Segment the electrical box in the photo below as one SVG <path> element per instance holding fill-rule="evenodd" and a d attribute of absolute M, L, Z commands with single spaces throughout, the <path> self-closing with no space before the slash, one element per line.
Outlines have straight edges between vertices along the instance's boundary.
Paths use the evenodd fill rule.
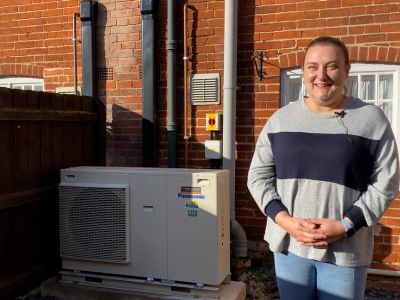
<path fill-rule="evenodd" d="M 219 140 L 206 140 L 205 143 L 205 158 L 208 159 L 221 159 L 222 157 L 221 152 L 221 141 Z"/>
<path fill-rule="evenodd" d="M 88 167 L 77 167 L 61 170 L 61 182 L 59 188 L 60 238 L 60 249 L 63 269 L 85 274 L 86 278 L 93 274 L 104 274 L 121 278 L 151 278 L 171 282 L 182 282 L 218 285 L 228 277 L 230 272 L 229 171 L 221 170 L 142 168 Z"/>

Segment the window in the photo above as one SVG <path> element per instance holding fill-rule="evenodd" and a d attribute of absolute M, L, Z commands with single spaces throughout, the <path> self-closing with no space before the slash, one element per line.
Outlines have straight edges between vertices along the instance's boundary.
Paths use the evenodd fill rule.
<path fill-rule="evenodd" d="M 400 141 L 400 108 L 399 81 L 400 65 L 371 64 L 353 63 L 351 67 L 347 85 L 347 94 L 361 99 L 368 103 L 371 103 L 378 106 L 382 109 L 389 120 L 395 133 L 397 141 Z M 281 77 L 281 107 L 291 102 L 301 99 L 306 95 L 302 79 L 302 68 L 287 70 L 283 71 Z"/>
<path fill-rule="evenodd" d="M 44 83 L 43 79 L 38 78 L 22 77 L 0 77 L 0 87 L 5 87 L 15 89 L 28 90 L 43 91 L 44 87 Z"/>

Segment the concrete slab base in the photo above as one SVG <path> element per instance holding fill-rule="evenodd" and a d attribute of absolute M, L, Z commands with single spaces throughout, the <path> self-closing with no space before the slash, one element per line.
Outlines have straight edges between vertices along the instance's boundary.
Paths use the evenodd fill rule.
<path fill-rule="evenodd" d="M 165 285 L 160 287 L 156 285 L 148 284 L 127 283 L 117 288 L 111 287 L 103 283 L 92 283 L 88 285 L 81 282 L 69 282 L 71 283 L 60 282 L 59 277 L 53 277 L 41 284 L 41 297 L 50 296 L 56 297 L 57 300 L 137 300 L 141 299 L 145 300 L 156 299 L 211 299 L 234 300 L 244 300 L 246 296 L 246 287 L 244 283 L 232 281 L 214 287 L 213 289 L 183 288 Z"/>

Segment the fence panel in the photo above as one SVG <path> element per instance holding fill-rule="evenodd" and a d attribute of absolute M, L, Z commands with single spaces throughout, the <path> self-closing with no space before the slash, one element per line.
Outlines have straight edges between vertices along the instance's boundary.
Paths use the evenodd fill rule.
<path fill-rule="evenodd" d="M 58 194 L 59 170 L 63 168 L 84 165 L 105 165 L 105 107 L 98 99 L 89 97 L 0 88 L 0 299 L 13 299 L 29 288 L 33 287 L 59 270 L 60 265 L 58 241 Z"/>

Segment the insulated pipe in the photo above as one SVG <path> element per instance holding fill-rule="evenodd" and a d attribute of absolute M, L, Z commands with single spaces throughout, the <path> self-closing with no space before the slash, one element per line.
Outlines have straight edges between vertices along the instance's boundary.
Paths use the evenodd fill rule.
<path fill-rule="evenodd" d="M 235 148 L 236 126 L 236 94 L 237 72 L 237 24 L 238 4 L 238 0 L 225 0 L 224 39 L 224 95 L 223 118 L 223 169 L 228 169 L 230 172 L 230 203 L 232 254 L 233 257 L 247 257 L 247 238 L 245 232 L 235 218 Z"/>
<path fill-rule="evenodd" d="M 168 122 L 167 120 L 168 143 L 168 167 L 173 168 L 177 167 L 176 158 L 176 90 L 176 42 L 174 38 L 175 22 L 175 0 L 168 0 L 167 5 L 167 40 L 166 44 L 167 54 L 167 69 L 168 73 L 167 94 L 167 114 Z"/>

